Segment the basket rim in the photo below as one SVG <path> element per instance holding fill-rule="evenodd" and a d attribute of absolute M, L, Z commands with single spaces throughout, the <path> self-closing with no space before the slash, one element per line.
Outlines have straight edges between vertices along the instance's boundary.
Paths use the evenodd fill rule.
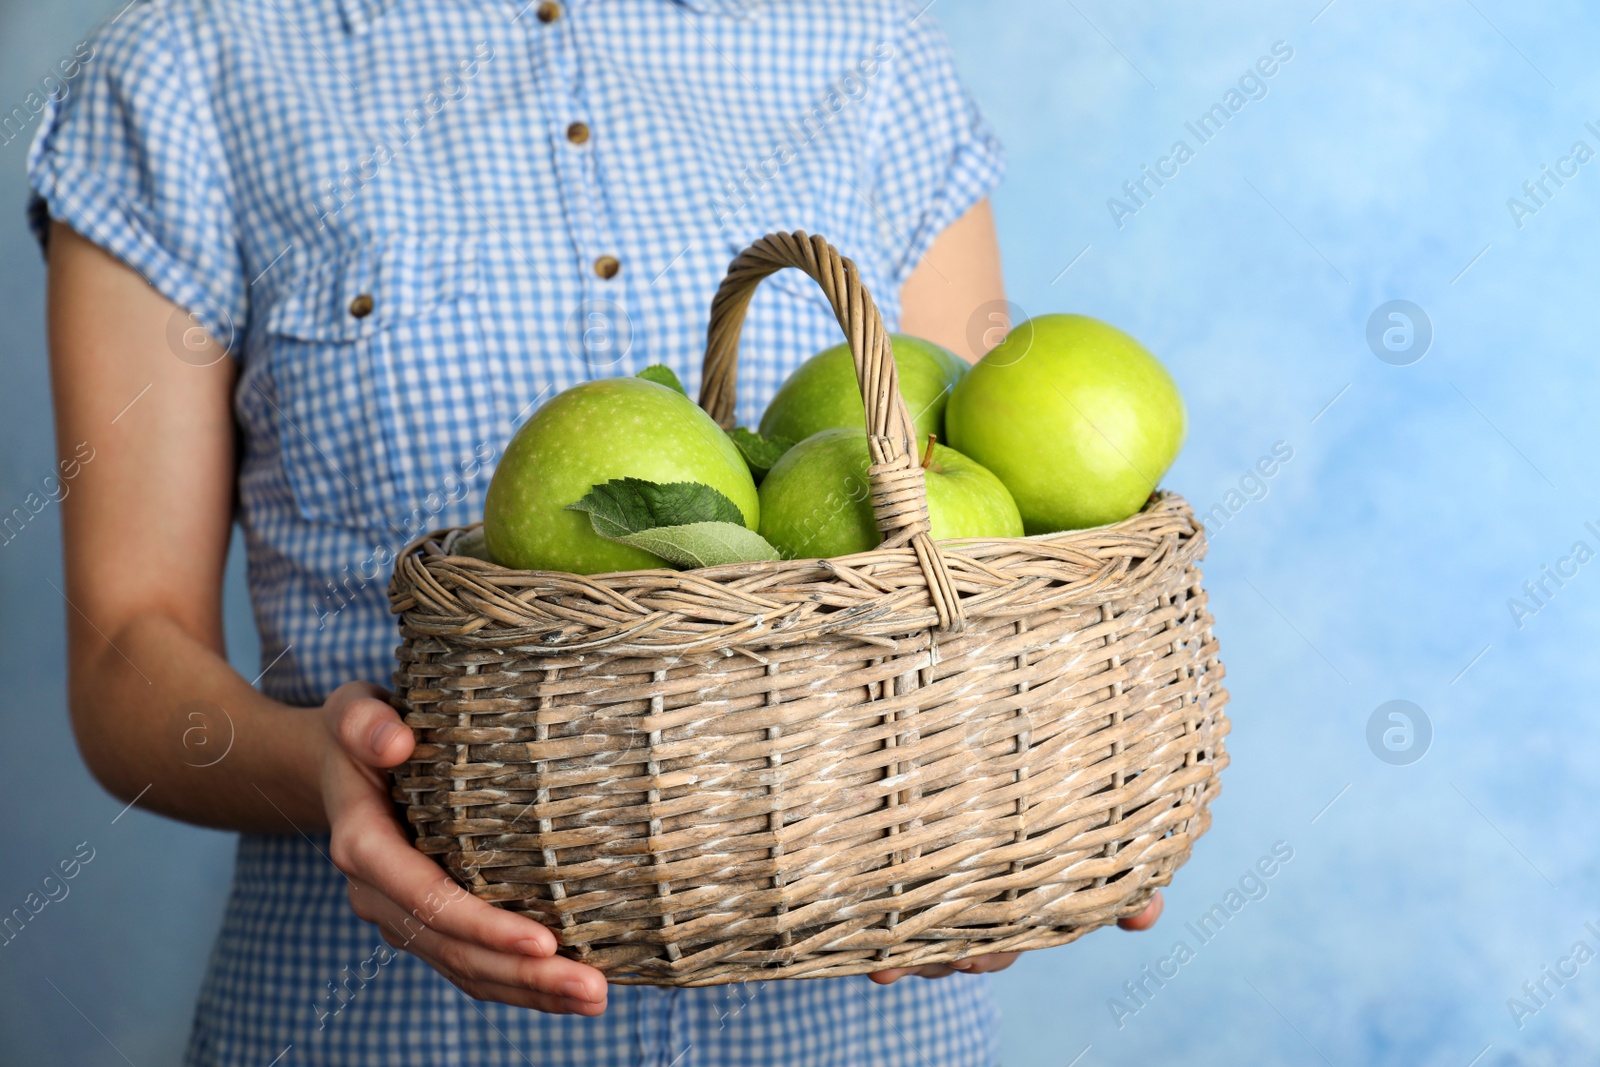
<path fill-rule="evenodd" d="M 715 579 L 721 573 L 742 573 L 751 566 L 764 563 L 792 564 L 810 561 L 812 557 L 728 564 L 682 569 L 668 567 L 591 573 L 586 575 L 554 570 L 511 568 L 482 557 L 453 554 L 443 551 L 451 541 L 484 525 L 481 521 L 439 528 L 417 536 L 397 555 L 396 561 L 423 553 L 434 558 L 468 560 L 484 571 L 562 578 L 577 577 L 600 581 L 646 575 L 697 575 Z M 933 542 L 945 550 L 984 545 L 1025 544 L 1052 544 L 1134 527 L 1159 507 L 1190 515 L 1199 541 L 1208 546 L 1207 530 L 1187 499 L 1177 492 L 1157 489 L 1138 511 L 1122 519 L 1096 526 L 1014 537 L 985 537 L 938 539 Z M 841 556 L 816 558 L 818 562 L 850 563 L 882 554 L 882 547 Z M 437 552 L 428 552 L 429 544 L 437 546 Z M 1199 558 L 1205 555 L 1203 546 Z"/>
<path fill-rule="evenodd" d="M 442 528 L 415 539 L 396 560 L 388 591 L 392 613 L 400 616 L 401 638 L 437 637 L 464 649 L 516 646 L 544 656 L 605 651 L 620 654 L 746 649 L 830 637 L 850 637 L 893 644 L 916 632 L 942 629 L 913 546 L 899 546 L 828 559 L 759 561 L 680 571 L 663 568 L 588 575 L 507 568 L 477 557 L 447 554 L 443 545 L 472 526 Z M 1052 606 L 1111 604 L 1159 583 L 1170 583 L 1205 555 L 1206 532 L 1186 500 L 1173 492 L 1159 492 L 1135 515 L 1105 526 L 1024 537 L 941 542 L 940 548 L 965 615 L 975 619 L 1020 618 Z"/>

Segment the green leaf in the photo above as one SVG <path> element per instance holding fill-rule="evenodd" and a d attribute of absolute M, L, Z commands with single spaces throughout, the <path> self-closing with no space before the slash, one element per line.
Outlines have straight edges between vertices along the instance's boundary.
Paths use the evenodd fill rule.
<path fill-rule="evenodd" d="M 680 568 L 694 568 L 741 562 L 780 559 L 779 555 L 772 545 L 757 533 L 737 523 L 712 521 L 654 528 L 612 539 L 657 555 Z"/>
<path fill-rule="evenodd" d="M 466 556 L 492 562 L 487 546 L 484 528 L 480 526 L 457 537 L 451 548 L 452 555 Z"/>
<path fill-rule="evenodd" d="M 742 455 L 754 478 L 759 482 L 785 452 L 794 446 L 795 442 L 785 437 L 768 437 L 743 427 L 736 427 L 727 432 Z"/>
<path fill-rule="evenodd" d="M 565 509 L 588 513 L 597 533 L 612 539 L 650 529 L 704 522 L 727 522 L 743 526 L 744 518 L 736 504 L 714 488 L 695 482 L 658 483 L 636 478 L 623 478 L 596 485 L 581 499 Z"/>
<path fill-rule="evenodd" d="M 661 484 L 635 478 L 623 478 L 596 485 L 580 500 L 565 509 L 587 513 L 594 531 L 601 536 L 655 554 L 679 569 L 778 558 L 776 550 L 761 536 L 745 527 L 742 513 L 732 501 L 711 486 L 690 482 Z"/>
<path fill-rule="evenodd" d="M 662 364 L 653 364 L 638 372 L 637 377 L 671 388 L 682 394 L 687 395 L 687 391 L 681 381 L 671 368 Z"/>

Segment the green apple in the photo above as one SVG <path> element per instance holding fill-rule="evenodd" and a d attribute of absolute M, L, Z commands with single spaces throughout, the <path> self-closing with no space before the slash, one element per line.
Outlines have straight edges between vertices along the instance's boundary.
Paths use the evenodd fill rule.
<path fill-rule="evenodd" d="M 1186 411 L 1176 384 L 1161 363 L 1133 337 L 1107 323 L 1081 315 L 1052 313 L 1019 323 L 954 389 L 945 414 L 949 444 L 990 469 L 1011 491 L 1030 535 L 1117 522 L 1139 511 L 1180 450 L 1186 434 Z"/>
<path fill-rule="evenodd" d="M 871 461 L 864 429 L 834 428 L 815 433 L 791 449 L 773 466 L 760 487 L 761 533 L 784 558 L 826 558 L 871 550 L 882 540 L 872 512 L 867 474 Z M 923 457 L 931 531 L 933 539 L 1020 537 L 1024 528 L 1018 509 L 1001 481 L 981 465 L 951 448 L 935 444 Z"/>
<path fill-rule="evenodd" d="M 486 496 L 484 528 L 489 554 L 500 565 L 521 569 L 549 569 L 584 574 L 665 567 L 669 565 L 653 554 L 599 537 L 587 514 L 563 509 L 584 497 L 594 485 L 627 476 L 661 483 L 700 482 L 721 492 L 739 508 L 748 527 L 755 529 L 759 518 L 759 498 L 747 466 L 731 440 L 711 418 L 684 395 L 668 387 L 638 378 L 611 378 L 583 383 L 559 394 L 540 407 L 516 433 L 496 467 Z"/>
<path fill-rule="evenodd" d="M 844 343 L 811 356 L 786 379 L 764 413 L 759 428 L 762 435 L 798 442 L 821 430 L 836 427 L 865 428 L 865 411 L 857 381 L 853 357 Z M 894 333 L 891 343 L 899 374 L 899 384 L 920 441 L 930 433 L 944 436 L 944 415 L 949 393 L 968 371 L 968 364 L 944 347 L 913 337 Z"/>

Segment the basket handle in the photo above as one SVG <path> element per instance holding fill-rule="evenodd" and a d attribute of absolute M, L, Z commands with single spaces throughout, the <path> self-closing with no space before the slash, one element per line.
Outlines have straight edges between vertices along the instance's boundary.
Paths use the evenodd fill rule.
<path fill-rule="evenodd" d="M 898 374 L 888 333 L 875 303 L 861 281 L 856 265 L 821 237 L 799 231 L 762 236 L 733 260 L 712 302 L 699 405 L 726 429 L 734 427 L 739 340 L 745 314 L 759 281 L 785 267 L 799 268 L 817 282 L 830 302 L 851 351 L 864 404 L 871 465 L 867 472 L 874 516 L 886 549 L 909 544 L 915 553 L 942 630 L 959 631 L 964 623 L 964 612 L 943 555 L 931 540 L 924 479 L 911 418 L 898 388 Z"/>

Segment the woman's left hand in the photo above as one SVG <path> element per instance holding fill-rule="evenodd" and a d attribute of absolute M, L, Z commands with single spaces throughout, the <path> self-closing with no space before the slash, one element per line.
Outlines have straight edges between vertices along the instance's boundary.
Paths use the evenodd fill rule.
<path fill-rule="evenodd" d="M 996 972 L 1009 967 L 1022 953 L 999 953 L 975 956 L 945 964 L 937 964 L 906 968 L 898 968 L 869 973 L 868 977 L 875 983 L 887 985 L 909 975 L 927 978 L 940 978 L 957 972 L 973 974 Z M 1121 929 L 1137 931 L 1148 929 L 1158 920 L 1163 908 L 1162 894 L 1158 891 L 1144 910 L 1135 916 L 1117 920 L 1117 924 Z"/>

